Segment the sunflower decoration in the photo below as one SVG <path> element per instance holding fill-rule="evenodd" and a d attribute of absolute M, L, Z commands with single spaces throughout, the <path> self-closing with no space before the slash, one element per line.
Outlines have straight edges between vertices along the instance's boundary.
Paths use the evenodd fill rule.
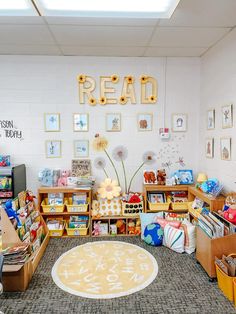
<path fill-rule="evenodd" d="M 86 75 L 80 74 L 77 78 L 78 82 L 80 83 L 84 83 L 86 80 Z"/>
<path fill-rule="evenodd" d="M 144 75 L 143 74 L 140 78 L 141 83 L 143 84 L 147 83 L 148 77 L 149 76 Z"/>
<path fill-rule="evenodd" d="M 134 77 L 131 75 L 130 75 L 126 77 L 126 80 L 128 84 L 133 84 L 134 82 Z"/>
<path fill-rule="evenodd" d="M 113 83 L 117 83 L 119 80 L 119 76 L 115 74 L 111 76 L 111 79 Z"/>
<path fill-rule="evenodd" d="M 153 95 L 151 95 L 150 97 L 149 95 L 149 100 L 151 103 L 155 103 L 157 101 L 157 97 Z"/>
<path fill-rule="evenodd" d="M 106 98 L 107 97 L 100 97 L 99 102 L 101 105 L 105 105 L 107 101 Z"/>
<path fill-rule="evenodd" d="M 92 98 L 89 98 L 89 104 L 93 106 L 96 105 L 96 99 L 94 97 L 90 97 Z"/>
<path fill-rule="evenodd" d="M 124 95 L 120 97 L 119 102 L 119 103 L 123 105 L 127 103 L 127 99 L 126 96 L 124 96 Z"/>
<path fill-rule="evenodd" d="M 109 200 L 114 199 L 112 198 L 116 197 L 120 196 L 121 188 L 122 187 L 118 186 L 118 182 L 115 180 L 110 179 L 112 178 L 107 178 L 102 182 L 101 182 L 100 186 L 97 191 L 100 197 L 102 198 L 106 198 Z"/>

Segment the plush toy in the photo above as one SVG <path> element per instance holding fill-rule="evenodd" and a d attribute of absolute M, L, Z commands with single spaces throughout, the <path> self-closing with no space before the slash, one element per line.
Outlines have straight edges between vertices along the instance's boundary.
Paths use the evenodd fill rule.
<path fill-rule="evenodd" d="M 119 220 L 118 219 L 116 223 L 117 229 L 117 233 L 120 234 L 125 234 L 126 232 L 126 228 L 124 220 L 120 219 Z"/>
<path fill-rule="evenodd" d="M 230 222 L 236 225 L 236 208 L 231 208 L 231 206 L 228 210 L 223 213 L 223 217 L 229 221 Z"/>
<path fill-rule="evenodd" d="M 117 228 L 116 224 L 111 224 L 110 227 L 110 234 L 113 235 L 117 235 Z"/>
<path fill-rule="evenodd" d="M 100 227 L 101 221 L 97 221 L 99 222 L 94 222 L 93 228 L 92 235 L 97 236 L 99 236 L 101 233 L 101 225 Z"/>
<path fill-rule="evenodd" d="M 128 222 L 128 234 L 135 234 L 135 224 L 133 219 L 129 219 Z"/>
<path fill-rule="evenodd" d="M 141 202 L 141 201 L 140 197 L 136 194 L 134 194 L 130 197 L 129 202 L 130 203 L 137 203 Z"/>
<path fill-rule="evenodd" d="M 61 176 L 58 180 L 58 186 L 67 186 L 67 178 L 69 177 L 70 173 L 69 171 L 65 170 L 64 169 L 61 173 Z"/>
<path fill-rule="evenodd" d="M 20 221 L 17 214 L 12 207 L 12 201 L 7 201 L 5 204 L 5 209 L 7 214 L 10 219 L 15 219 L 17 223 L 17 226 L 21 226 L 21 222 Z"/>
<path fill-rule="evenodd" d="M 157 170 L 157 184 L 160 185 L 165 185 L 166 183 L 166 174 L 165 169 L 159 169 L 161 170 Z"/>
<path fill-rule="evenodd" d="M 141 223 L 140 219 L 137 219 L 136 222 L 135 231 L 135 235 L 140 235 L 141 233 Z"/>
<path fill-rule="evenodd" d="M 25 200 L 26 204 L 31 203 L 29 202 L 33 202 L 36 197 L 34 196 L 32 191 L 28 190 L 26 192 L 26 196 Z"/>

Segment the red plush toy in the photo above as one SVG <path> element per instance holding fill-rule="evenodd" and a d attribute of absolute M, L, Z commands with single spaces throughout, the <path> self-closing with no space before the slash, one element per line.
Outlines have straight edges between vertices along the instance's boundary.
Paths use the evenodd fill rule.
<path fill-rule="evenodd" d="M 136 194 L 134 194 L 134 196 L 133 194 L 129 200 L 129 203 L 137 203 L 141 202 L 141 201 L 140 197 Z"/>
<path fill-rule="evenodd" d="M 236 208 L 231 208 L 231 207 L 223 213 L 224 218 L 228 220 L 230 222 L 236 225 Z"/>

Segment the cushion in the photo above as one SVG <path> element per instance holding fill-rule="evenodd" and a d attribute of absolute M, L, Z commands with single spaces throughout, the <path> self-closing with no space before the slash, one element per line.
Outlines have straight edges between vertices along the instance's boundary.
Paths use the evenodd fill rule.
<path fill-rule="evenodd" d="M 119 197 L 116 197 L 110 200 L 105 199 L 101 198 L 98 198 L 99 208 L 99 215 L 102 216 L 112 216 L 121 215 L 121 201 Z"/>
<path fill-rule="evenodd" d="M 185 236 L 184 249 L 186 253 L 190 254 L 194 252 L 196 248 L 196 228 L 193 224 L 186 220 L 184 220 L 184 222 L 182 224 L 181 229 L 185 230 L 184 231 Z"/>
<path fill-rule="evenodd" d="M 164 234 L 163 230 L 160 225 L 161 224 L 156 223 L 152 223 L 147 225 L 144 231 L 144 240 L 147 244 L 155 246 L 161 246 L 162 244 L 163 238 L 163 234 Z"/>
<path fill-rule="evenodd" d="M 164 232 L 163 245 L 178 253 L 183 253 L 184 251 L 184 231 L 180 229 L 175 228 L 167 224 L 164 229 Z"/>
<path fill-rule="evenodd" d="M 144 239 L 144 231 L 147 225 L 152 223 L 155 222 L 157 217 L 162 217 L 163 219 L 163 212 L 160 212 L 156 213 L 140 213 L 141 227 L 141 239 L 145 240 Z"/>
<path fill-rule="evenodd" d="M 179 221 L 171 221 L 158 217 L 156 218 L 156 222 L 160 224 L 160 225 L 164 230 L 164 227 L 168 224 L 178 229 L 179 229 L 180 225 L 181 227 L 181 222 Z"/>

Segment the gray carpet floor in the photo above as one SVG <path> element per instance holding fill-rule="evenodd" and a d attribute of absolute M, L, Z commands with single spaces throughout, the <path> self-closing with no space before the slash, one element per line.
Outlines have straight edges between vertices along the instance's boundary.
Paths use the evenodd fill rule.
<path fill-rule="evenodd" d="M 43 313 L 45 314 L 50 313 L 109 314 L 150 314 L 173 313 L 236 313 L 236 311 L 232 303 L 227 300 L 218 288 L 217 283 L 213 283 L 209 282 L 207 274 L 196 261 L 193 255 L 181 254 L 176 253 L 164 247 L 152 247 L 147 245 L 136 237 L 117 237 L 115 238 L 76 238 L 51 239 L 44 256 L 39 265 L 26 292 L 21 292 L 14 293 L 6 292 L 0 296 L 0 309 L 4 314 L 13 313 L 32 314 Z M 159 272 L 155 280 L 145 289 L 131 295 L 124 297 L 106 300 L 99 300 L 82 298 L 65 292 L 56 286 L 51 277 L 51 270 L 54 263 L 61 254 L 78 245 L 83 244 L 89 241 L 98 241 L 101 240 L 124 241 L 132 243 L 144 248 L 152 254 L 157 260 L 159 268 Z"/>

